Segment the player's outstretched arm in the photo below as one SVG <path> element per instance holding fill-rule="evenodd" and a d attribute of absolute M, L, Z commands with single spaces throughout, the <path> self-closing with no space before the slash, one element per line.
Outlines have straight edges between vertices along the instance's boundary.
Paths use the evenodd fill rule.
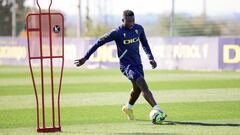
<path fill-rule="evenodd" d="M 114 40 L 115 36 L 115 31 L 113 31 L 109 32 L 108 34 L 106 34 L 97 40 L 98 41 L 94 43 L 94 44 L 85 55 L 83 58 L 75 60 L 74 65 L 75 63 L 77 67 L 82 66 L 89 58 L 98 48 L 106 43 Z"/>
<path fill-rule="evenodd" d="M 75 63 L 77 67 L 82 66 L 86 61 L 86 59 L 84 58 L 79 59 L 75 60 L 75 61 L 74 65 Z"/>

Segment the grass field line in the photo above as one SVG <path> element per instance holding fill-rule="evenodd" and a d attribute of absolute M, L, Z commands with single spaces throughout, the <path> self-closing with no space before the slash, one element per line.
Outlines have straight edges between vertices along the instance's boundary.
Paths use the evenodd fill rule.
<path fill-rule="evenodd" d="M 199 89 L 189 90 L 182 90 L 160 91 L 153 91 L 153 94 L 157 101 L 157 102 L 161 103 L 165 103 L 188 102 L 195 102 L 218 101 L 240 101 L 240 89 L 238 88 L 230 88 L 226 89 L 210 89 L 204 90 L 204 91 Z M 84 93 L 66 94 L 62 94 L 61 97 L 61 106 L 64 107 L 85 106 L 96 105 L 107 105 L 126 104 L 128 100 L 129 96 L 129 92 L 98 92 L 94 93 Z M 20 96 L 1 96 L 0 99 L 0 110 L 11 109 L 35 108 L 35 96 L 33 95 L 22 95 Z M 51 102 L 51 96 L 47 95 L 45 98 L 46 103 L 44 103 L 48 106 L 49 106 Z M 146 103 L 142 96 L 141 96 L 137 103 Z"/>
<path fill-rule="evenodd" d="M 88 76 L 90 77 L 84 76 L 73 76 L 69 77 L 64 75 L 62 83 L 65 84 L 81 84 L 90 83 L 88 84 L 95 83 L 115 83 L 130 82 L 125 77 L 120 75 L 118 76 L 102 76 L 98 75 L 100 76 Z M 240 79 L 240 75 L 233 76 L 217 75 L 211 76 L 213 75 L 201 76 L 196 77 L 192 76 L 191 77 L 183 75 L 179 75 L 175 74 L 177 75 L 170 75 L 172 76 L 166 75 L 167 76 L 162 75 L 146 76 L 146 81 L 155 81 L 153 82 L 160 81 L 179 81 L 190 80 L 192 81 L 197 80 L 195 81 L 202 80 L 216 80 L 235 79 Z M 29 74 L 29 77 L 25 78 L 0 78 L 0 86 L 6 86 L 13 85 L 17 86 L 32 85 L 32 80 Z M 40 80 L 42 79 L 39 77 L 35 77 L 35 80 L 36 84 L 41 84 Z M 50 84 L 50 77 L 45 77 L 45 84 Z M 57 80 L 54 82 L 59 82 L 59 78 L 55 78 L 54 80 Z"/>

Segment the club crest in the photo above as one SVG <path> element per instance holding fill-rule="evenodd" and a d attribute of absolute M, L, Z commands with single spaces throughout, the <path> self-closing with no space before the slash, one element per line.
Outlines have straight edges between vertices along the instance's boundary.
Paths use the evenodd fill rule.
<path fill-rule="evenodd" d="M 123 33 L 124 38 L 126 38 L 126 33 Z"/>
<path fill-rule="evenodd" d="M 135 30 L 136 34 L 138 34 L 138 30 Z"/>

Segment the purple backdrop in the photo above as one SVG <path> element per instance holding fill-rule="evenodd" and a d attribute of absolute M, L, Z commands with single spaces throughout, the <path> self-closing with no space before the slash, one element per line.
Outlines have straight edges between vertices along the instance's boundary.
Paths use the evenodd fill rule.
<path fill-rule="evenodd" d="M 220 38 L 219 41 L 219 67 L 220 69 L 224 69 L 233 70 L 240 69 L 240 38 Z"/>
<path fill-rule="evenodd" d="M 158 64 L 158 69 L 173 69 L 196 70 L 220 70 L 224 69 L 231 70 L 235 70 L 240 69 L 240 38 L 236 37 L 176 37 L 174 38 L 149 38 L 148 40 L 155 58 Z M 28 65 L 27 40 L 24 38 L 0 37 L 0 65 Z M 114 42 L 111 42 L 99 48 L 90 59 L 84 67 L 91 68 L 118 68 L 118 63 L 117 52 L 116 47 Z M 83 39 L 65 38 L 65 66 L 69 67 L 73 67 L 74 60 L 83 56 L 91 46 L 97 39 Z M 140 51 L 143 63 L 145 70 L 150 68 L 149 62 L 141 47 Z"/>

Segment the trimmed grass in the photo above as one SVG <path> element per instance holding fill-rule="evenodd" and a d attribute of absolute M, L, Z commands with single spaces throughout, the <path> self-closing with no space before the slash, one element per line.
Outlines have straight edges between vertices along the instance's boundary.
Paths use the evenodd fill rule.
<path fill-rule="evenodd" d="M 238 101 L 236 102 L 207 102 L 197 103 L 193 102 L 187 103 L 164 103 L 159 105 L 168 113 L 168 120 L 179 121 L 194 121 L 198 120 L 219 119 L 229 119 L 240 118 L 240 105 Z M 126 117 L 120 110 L 121 110 L 122 105 L 106 105 L 102 106 L 93 106 L 71 107 L 63 107 L 61 110 L 62 120 L 62 125 L 77 124 L 89 124 L 100 123 L 123 122 L 127 122 Z M 12 109 L 8 110 L 0 110 L 0 128 L 10 128 L 25 127 L 34 126 L 35 124 L 35 109 Z M 147 121 L 151 123 L 148 116 L 151 109 L 149 105 L 145 104 L 137 104 L 135 107 L 135 114 L 138 121 Z M 49 120 L 51 118 L 45 118 Z"/>
<path fill-rule="evenodd" d="M 240 79 L 228 79 L 224 80 L 198 80 L 178 81 L 147 81 L 150 88 L 150 89 L 155 90 L 171 90 L 186 89 L 184 90 L 200 89 L 221 88 L 240 88 Z M 62 93 L 81 93 L 98 92 L 102 91 L 103 92 L 123 92 L 130 91 L 131 87 L 131 83 L 129 82 L 110 83 L 104 82 L 106 83 L 97 83 L 91 82 L 87 83 L 71 84 L 64 84 L 64 80 L 63 82 L 62 89 Z M 21 86 L 12 84 L 13 85 L 5 86 L 0 86 L 0 96 L 15 95 L 30 95 L 34 94 L 33 86 L 32 85 L 30 81 L 30 84 Z M 50 87 L 49 83 L 46 87 Z M 49 91 L 46 92 L 49 94 Z M 81 82 L 81 80 L 78 81 Z M 107 84 L 108 86 L 105 85 Z"/>
<path fill-rule="evenodd" d="M 114 105 L 101 105 L 100 103 L 89 106 L 74 103 L 74 99 L 64 100 L 66 106 L 61 108 L 61 124 L 63 128 L 62 134 L 125 134 L 167 134 L 171 135 L 182 134 L 217 135 L 234 134 L 238 135 L 240 132 L 240 101 L 235 95 L 227 93 L 230 97 L 220 101 L 218 100 L 224 93 L 219 93 L 215 92 L 234 88 L 234 93 L 240 91 L 240 72 L 229 71 L 219 72 L 185 71 L 151 70 L 145 72 L 146 79 L 151 89 L 155 91 L 171 91 L 174 97 L 179 95 L 174 95 L 184 90 L 190 93 L 195 90 L 209 92 L 210 95 L 214 90 L 214 95 L 206 96 L 206 98 L 215 97 L 208 101 L 204 102 L 198 102 L 199 99 L 192 98 L 197 94 L 191 96 L 182 94 L 180 98 L 188 98 L 192 100 L 185 102 L 175 98 L 171 99 L 174 103 L 168 102 L 160 103 L 160 107 L 168 113 L 168 121 L 204 123 L 214 123 L 219 125 L 213 126 L 189 125 L 183 124 L 171 125 L 167 122 L 162 125 L 152 125 L 148 117 L 151 107 L 147 104 L 137 104 L 134 107 L 134 113 L 137 120 L 129 122 L 121 111 L 122 104 L 118 102 Z M 61 95 L 68 97 L 67 94 L 91 94 L 103 92 L 108 92 L 116 97 L 111 100 L 122 99 L 116 92 L 130 92 L 131 84 L 121 73 L 118 69 L 99 69 L 93 70 L 73 68 L 66 68 L 64 71 L 64 77 Z M 23 106 L 26 105 L 17 101 L 18 97 L 32 95 L 35 104 L 33 87 L 31 81 L 29 68 L 25 66 L 16 67 L 12 66 L 0 66 L 0 99 L 9 96 L 6 99 L 16 98 L 11 105 Z M 36 109 L 32 108 L 16 109 L 8 109 L 5 102 L 10 102 L 12 101 L 0 100 L 3 102 L 0 111 L 0 134 L 36 134 Z M 49 115 L 50 109 L 47 108 L 46 118 L 48 126 L 52 123 Z M 239 124 L 239 126 L 219 126 L 226 123 Z M 49 79 L 49 71 L 46 71 L 46 78 Z M 39 69 L 35 68 L 37 73 L 39 79 Z M 67 106 L 70 101 L 73 107 Z M 236 101 L 230 101 L 231 96 Z M 50 95 L 49 90 L 45 94 Z M 46 87 L 50 87 L 49 83 Z"/>

